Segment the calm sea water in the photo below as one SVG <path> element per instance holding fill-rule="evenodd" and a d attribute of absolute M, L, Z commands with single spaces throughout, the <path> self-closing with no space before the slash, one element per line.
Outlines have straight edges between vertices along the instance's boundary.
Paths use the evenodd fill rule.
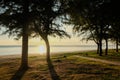
<path fill-rule="evenodd" d="M 95 45 L 51 45 L 51 52 L 52 54 L 61 52 L 65 52 L 78 51 L 83 51 L 92 50 L 96 50 L 97 46 Z M 0 55 L 10 55 L 17 54 L 21 54 L 21 50 L 22 50 L 21 46 L 17 46 L 12 45 L 8 46 L 0 46 Z M 44 54 L 45 52 L 45 47 L 43 46 L 29 46 L 29 53 L 31 54 L 35 53 L 40 54 Z M 111 45 L 108 47 L 113 49 L 114 47 L 115 46 Z M 102 47 L 105 48 L 105 46 Z"/>

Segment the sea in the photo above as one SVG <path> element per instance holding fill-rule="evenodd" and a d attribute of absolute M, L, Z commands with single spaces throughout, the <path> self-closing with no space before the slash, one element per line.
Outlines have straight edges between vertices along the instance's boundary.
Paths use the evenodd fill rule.
<path fill-rule="evenodd" d="M 97 48 L 97 46 L 95 45 L 50 45 L 50 50 L 51 54 L 59 53 L 64 52 L 68 52 L 83 51 L 96 50 Z M 18 45 L 3 45 L 1 46 L 0 47 L 0 56 L 3 55 L 10 55 L 21 54 L 22 50 L 22 46 Z M 28 50 L 29 54 L 45 54 L 46 50 L 45 46 L 43 45 L 38 46 L 32 45 L 33 46 L 29 46 Z M 115 45 L 109 45 L 109 49 L 114 49 L 115 47 Z M 103 49 L 105 49 L 105 45 L 104 44 Z"/>

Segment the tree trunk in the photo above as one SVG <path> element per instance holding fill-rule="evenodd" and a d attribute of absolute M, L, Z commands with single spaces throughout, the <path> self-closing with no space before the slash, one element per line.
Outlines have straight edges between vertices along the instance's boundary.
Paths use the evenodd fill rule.
<path fill-rule="evenodd" d="M 102 56 L 102 52 L 103 54 L 102 49 L 102 39 L 100 39 L 99 42 L 99 56 Z"/>
<path fill-rule="evenodd" d="M 23 10 L 24 16 L 23 14 L 24 20 L 23 18 L 23 23 L 24 27 L 23 25 L 23 30 L 22 37 L 23 35 L 22 42 L 22 57 L 21 64 L 21 68 L 26 69 L 28 68 L 28 31 L 29 27 L 28 29 L 29 24 L 28 26 L 29 20 L 29 0 L 24 0 L 23 3 L 24 3 L 23 6 Z"/>
<path fill-rule="evenodd" d="M 98 42 L 97 45 L 97 54 L 99 54 L 100 46 Z"/>
<path fill-rule="evenodd" d="M 48 37 L 45 37 L 47 38 L 43 40 L 45 40 L 46 48 L 46 58 L 48 62 L 50 59 L 50 47 Z"/>
<path fill-rule="evenodd" d="M 106 43 L 105 55 L 108 55 L 108 39 L 105 39 Z"/>
<path fill-rule="evenodd" d="M 28 68 L 28 40 L 27 27 L 25 27 L 23 28 L 23 32 L 22 45 L 22 57 L 21 64 L 21 68 L 26 69 Z"/>
<path fill-rule="evenodd" d="M 100 32 L 99 39 L 99 43 L 100 47 L 99 45 L 100 49 L 99 52 L 99 56 L 102 56 L 102 52 L 103 54 L 102 49 L 102 44 L 103 34 L 102 30 L 103 32 L 103 25 L 100 26 Z"/>
<path fill-rule="evenodd" d="M 120 52 L 118 50 L 118 39 L 116 39 L 116 52 Z"/>

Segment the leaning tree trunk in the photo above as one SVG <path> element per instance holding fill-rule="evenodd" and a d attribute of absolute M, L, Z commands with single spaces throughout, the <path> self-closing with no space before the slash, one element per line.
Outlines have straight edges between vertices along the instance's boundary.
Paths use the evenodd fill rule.
<path fill-rule="evenodd" d="M 45 40 L 46 48 L 46 55 L 47 63 L 50 59 L 50 47 L 48 37 L 47 37 L 43 40 Z"/>
<path fill-rule="evenodd" d="M 27 26 L 23 28 L 23 32 L 22 45 L 22 57 L 21 64 L 21 68 L 26 69 L 28 68 L 28 37 L 27 30 Z"/>
<path fill-rule="evenodd" d="M 116 52 L 120 52 L 118 50 L 118 39 L 116 39 Z"/>
<path fill-rule="evenodd" d="M 105 39 L 106 44 L 105 55 L 108 55 L 108 39 Z"/>
<path fill-rule="evenodd" d="M 59 76 L 57 75 L 53 65 L 50 58 L 50 47 L 48 38 L 47 37 L 43 40 L 45 40 L 46 48 L 47 51 L 45 52 L 47 53 L 46 56 L 48 66 L 49 70 L 52 80 L 60 80 Z"/>

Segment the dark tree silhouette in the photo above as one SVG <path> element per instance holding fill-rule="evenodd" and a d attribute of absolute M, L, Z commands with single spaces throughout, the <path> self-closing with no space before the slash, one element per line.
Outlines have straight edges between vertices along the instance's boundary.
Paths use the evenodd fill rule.
<path fill-rule="evenodd" d="M 45 42 L 46 46 L 46 58 L 48 65 L 52 80 L 60 80 L 60 79 L 55 70 L 54 71 L 54 66 L 52 64 L 50 57 L 50 47 L 49 40 L 48 36 L 52 35 L 53 36 L 58 36 L 62 37 L 66 36 L 70 37 L 64 30 L 60 29 L 61 27 L 60 22 L 57 20 L 61 20 L 59 19 L 64 16 L 61 15 L 65 14 L 66 9 L 67 11 L 66 4 L 67 4 L 66 0 L 46 0 L 42 1 L 42 3 L 40 2 L 41 5 L 37 5 L 36 8 L 37 6 L 36 10 L 34 11 L 39 13 L 39 16 L 35 17 L 37 18 L 35 19 L 33 24 L 35 28 L 35 30 L 42 38 Z M 39 8 L 39 10 L 38 12 L 37 8 Z"/>
<path fill-rule="evenodd" d="M 105 0 L 98 0 L 94 1 L 86 0 L 74 0 L 74 1 L 70 3 L 71 9 L 69 12 L 70 17 L 69 20 L 70 22 L 68 23 L 71 23 L 75 25 L 74 30 L 75 32 L 76 30 L 79 34 L 81 31 L 81 30 L 89 34 L 88 39 L 90 38 L 91 39 L 90 37 L 92 37 L 92 38 L 98 45 L 98 47 L 99 55 L 102 56 L 102 40 L 105 39 L 106 43 L 106 55 L 108 51 L 107 52 L 108 46 L 107 47 L 108 43 L 108 39 L 110 38 L 110 34 L 108 34 L 110 29 L 109 28 L 113 25 L 111 24 L 116 24 L 116 22 L 119 22 L 119 14 L 118 14 L 119 12 L 115 9 L 120 6 L 119 5 L 117 1 L 109 0 L 103 1 Z M 105 29 L 107 28 L 108 30 Z"/>
<path fill-rule="evenodd" d="M 30 8 L 32 4 L 31 3 L 35 4 L 33 3 L 36 3 L 32 0 L 31 1 L 27 0 L 22 0 L 18 1 L 14 0 L 3 0 L 3 1 L 0 6 L 0 7 L 2 11 L 1 10 L 0 20 L 0 24 L 5 27 L 6 27 L 6 31 L 2 33 L 5 33 L 3 34 L 9 33 L 10 37 L 11 35 L 13 36 L 17 36 L 16 40 L 17 39 L 20 39 L 22 36 L 22 54 L 21 67 L 24 68 L 28 68 L 28 37 L 32 35 L 31 34 L 35 31 L 32 30 L 33 27 L 31 27 L 31 23 L 32 23 L 33 16 L 36 16 L 31 12 L 33 11 L 32 8 Z"/>
<path fill-rule="evenodd" d="M 48 38 L 49 34 L 50 35 L 56 36 L 57 35 L 61 37 L 65 36 L 63 35 L 68 36 L 70 36 L 64 31 L 59 29 L 61 28 L 60 22 L 56 22 L 58 18 L 59 21 L 61 16 L 62 18 L 62 14 L 64 14 L 66 9 L 67 9 L 66 6 L 67 2 L 63 0 L 46 0 L 41 2 L 43 3 L 40 5 L 38 5 L 38 6 L 40 10 L 41 11 L 38 11 L 40 14 L 37 18 L 36 20 L 35 18 L 34 25 L 36 29 L 36 32 L 40 33 L 39 34 L 45 42 L 47 51 L 47 61 L 51 60 L 50 59 L 50 46 Z"/>
<path fill-rule="evenodd" d="M 70 4 L 73 4 L 70 6 L 74 9 L 73 10 L 70 15 L 71 19 L 69 20 L 72 21 L 73 24 L 75 24 L 74 30 L 78 32 L 82 30 L 82 31 L 85 30 L 91 30 L 89 31 L 91 35 L 92 36 L 94 37 L 93 38 L 98 45 L 99 46 L 98 48 L 100 49 L 98 49 L 100 57 L 102 54 L 102 46 L 103 34 L 103 30 L 105 25 L 103 23 L 103 18 L 101 16 L 103 15 L 99 8 L 100 8 L 100 7 L 103 3 L 103 2 L 99 0 L 93 1 L 87 0 L 89 1 L 80 0 L 80 1 L 78 0 L 74 0 L 76 1 L 72 1 L 74 2 Z M 93 36 L 93 33 L 94 32 L 95 32 L 94 35 L 98 36 L 98 37 Z M 85 29 L 83 28 L 86 27 Z M 96 40 L 94 39 L 97 38 Z M 100 3 L 102 4 L 99 4 Z"/>

